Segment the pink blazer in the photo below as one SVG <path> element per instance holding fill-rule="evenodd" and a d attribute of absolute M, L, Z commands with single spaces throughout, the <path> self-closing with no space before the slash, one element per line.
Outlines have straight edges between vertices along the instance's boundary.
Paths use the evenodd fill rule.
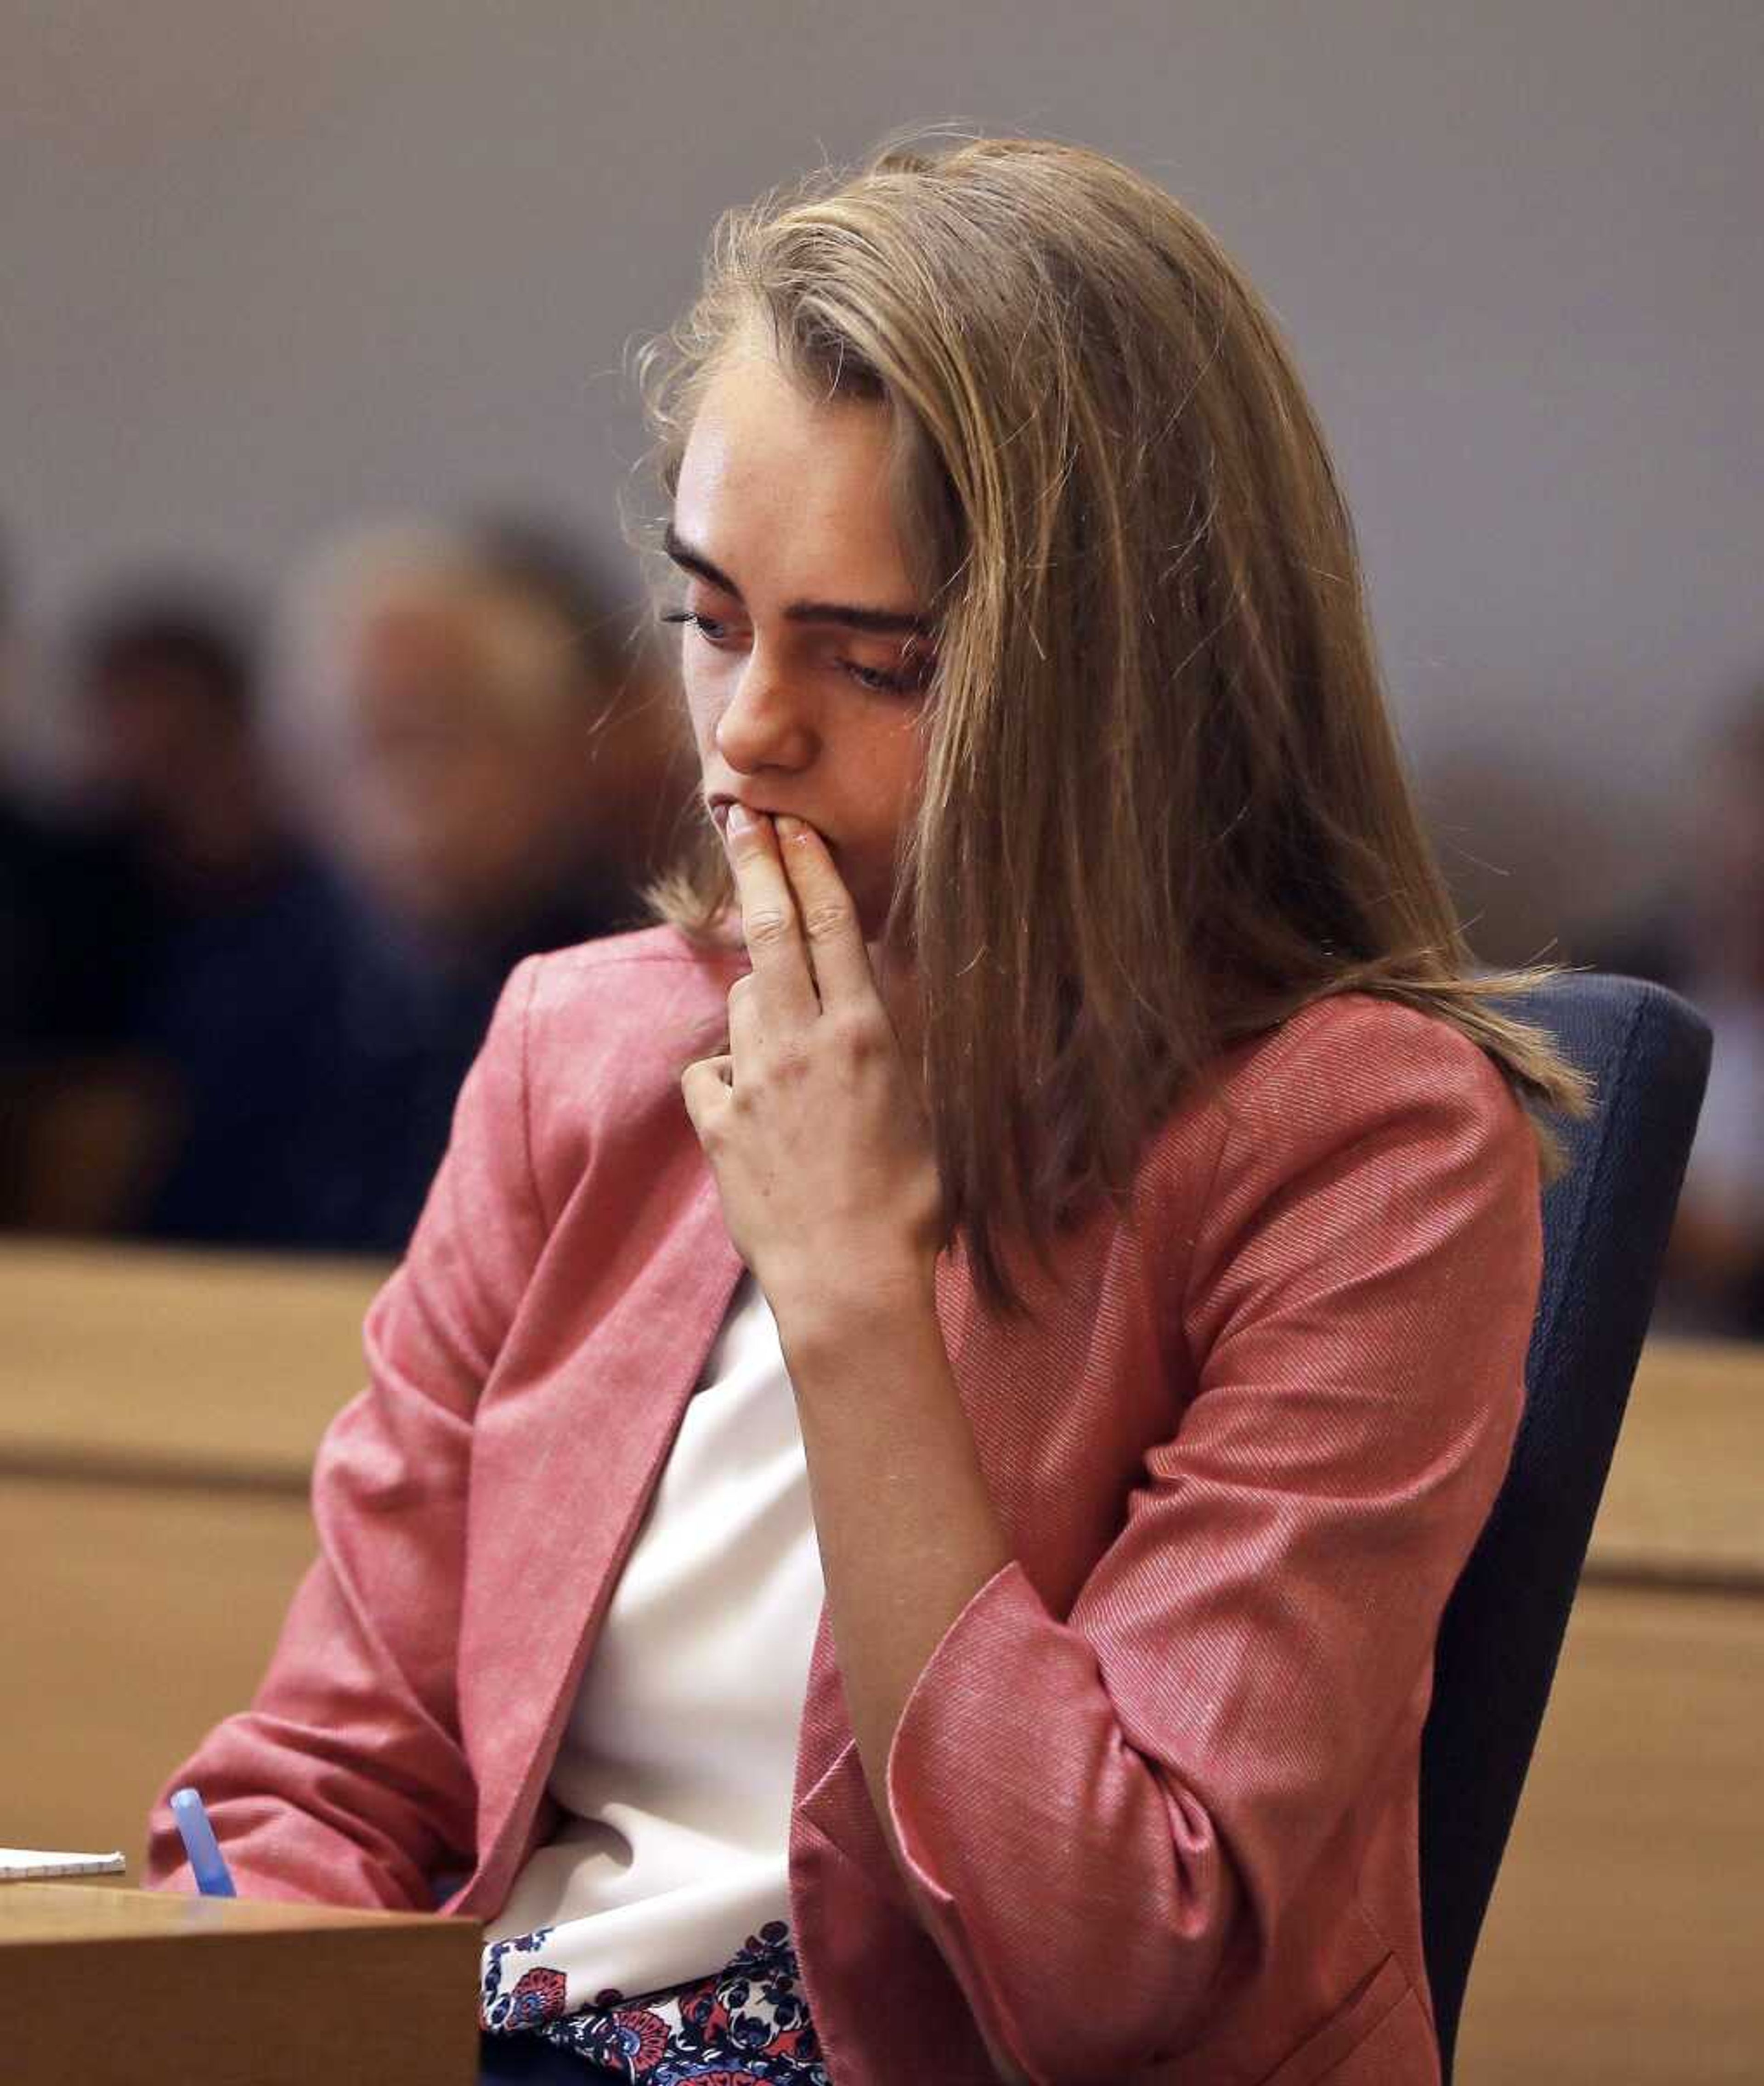
<path fill-rule="evenodd" d="M 1355 994 L 1322 1003 L 1229 1054 L 1147 1143 L 1125 1222 L 1104 1211 L 1062 1242 L 1055 1281 L 1026 1275 L 1042 1324 L 1001 1326 L 980 1313 L 959 1253 L 940 1262 L 937 1303 L 956 1378 L 1015 1558 L 973 1595 L 921 1672 L 892 1741 L 886 1786 L 907 1872 L 892 1864 L 861 1773 L 823 1614 L 802 1715 L 789 1843 L 792 1928 L 812 2008 L 836 2086 L 1150 2080 L 1180 2086 L 1418 2086 L 1439 2076 L 1418 1918 L 1417 1767 L 1438 1618 L 1502 1479 L 1518 1416 L 1541 1251 L 1535 1141 L 1501 1075 L 1454 1029 L 1396 1004 Z M 173 1778 L 201 1786 L 243 1892 L 376 1906 L 428 1907 L 437 1873 L 470 1871 L 446 1909 L 489 1916 L 555 1817 L 544 1785 L 583 1665 L 741 1271 L 677 1084 L 737 969 L 695 956 L 671 930 L 652 930 L 524 963 L 512 978 L 458 1106 L 453 1142 L 403 1263 L 368 1315 L 368 1385 L 329 1428 L 313 1479 L 319 1546 L 253 1705 L 215 1730 Z M 148 1880 L 172 1879 L 180 1859 L 164 1799 L 154 1815 Z"/>

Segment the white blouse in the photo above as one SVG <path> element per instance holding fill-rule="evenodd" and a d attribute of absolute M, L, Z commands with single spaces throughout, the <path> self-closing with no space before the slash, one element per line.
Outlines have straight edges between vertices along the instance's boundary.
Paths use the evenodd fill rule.
<path fill-rule="evenodd" d="M 717 1973 L 766 1921 L 788 1919 L 787 1848 L 797 1736 L 824 1590 L 795 1403 L 770 1309 L 750 1274 L 743 1275 L 613 1597 L 565 1729 L 548 1787 L 566 1814 L 554 1837 L 529 1857 L 500 1914 L 486 1927 L 486 1946 L 548 1926 L 552 1933 L 519 1961 L 565 1975 L 567 2012 L 590 2005 L 610 1989 L 629 1999 Z"/>

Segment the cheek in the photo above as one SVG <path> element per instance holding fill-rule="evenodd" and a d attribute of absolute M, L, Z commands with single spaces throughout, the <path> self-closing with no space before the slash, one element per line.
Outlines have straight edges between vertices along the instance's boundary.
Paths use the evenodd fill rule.
<path fill-rule="evenodd" d="M 878 734 L 865 749 L 862 768 L 862 798 L 869 822 L 890 836 L 911 817 L 916 805 L 923 775 L 923 747 L 917 731 L 909 724 Z"/>
<path fill-rule="evenodd" d="M 701 760 L 712 751 L 716 724 L 722 708 L 708 675 L 682 662 L 681 679 L 686 717 L 694 746 Z"/>

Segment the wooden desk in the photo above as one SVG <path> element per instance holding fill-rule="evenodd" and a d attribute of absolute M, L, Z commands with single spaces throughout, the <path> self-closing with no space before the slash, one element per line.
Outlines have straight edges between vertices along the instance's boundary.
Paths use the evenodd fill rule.
<path fill-rule="evenodd" d="M 477 1972 L 482 1930 L 475 1921 L 159 1895 L 53 1883 L 0 1884 L 0 2040 L 6 2086 L 338 2086 L 339 2080 L 373 2081 L 373 2086 L 474 2086 L 478 2076 Z"/>

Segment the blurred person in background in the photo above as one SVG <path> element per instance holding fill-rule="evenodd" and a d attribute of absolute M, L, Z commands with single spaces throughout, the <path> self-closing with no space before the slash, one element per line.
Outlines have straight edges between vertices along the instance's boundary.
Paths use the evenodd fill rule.
<path fill-rule="evenodd" d="M 255 663 L 239 616 L 198 590 L 153 590 L 100 608 L 75 633 L 74 678 L 81 734 L 80 784 L 83 794 L 131 849 L 144 879 L 164 912 L 189 919 L 228 912 L 284 876 L 296 858 L 257 732 Z"/>
<path fill-rule="evenodd" d="M 1732 709 L 1709 747 L 1673 855 L 1678 871 L 1633 919 L 1588 934 L 1588 951 L 1596 968 L 1653 980 L 1682 994 L 1711 1020 L 1716 1040 L 1710 1080 L 1687 1171 L 1654 1321 L 1659 1329 L 1750 1339 L 1764 1338 L 1764 687 Z"/>
<path fill-rule="evenodd" d="M 121 968 L 91 963 L 83 945 L 83 922 L 102 916 L 119 896 L 112 855 L 56 818 L 15 769 L 11 745 L 0 741 L 0 1062 L 11 1076 L 53 1058 L 113 1045 L 122 1020 Z M 11 573 L 0 546 L 0 718 L 11 716 L 23 666 L 13 608 Z M 18 1175 L 10 1165 L 4 1172 L 9 1215 L 17 1207 Z M 8 1123 L 17 1120 L 9 1105 Z"/>
<path fill-rule="evenodd" d="M 78 827 L 59 842 L 84 866 L 78 886 L 53 908 L 59 964 L 105 994 L 106 1020 L 84 1056 L 64 1055 L 33 1111 L 32 1185 L 24 1219 L 45 1228 L 108 1231 L 207 1244 L 276 1245 L 299 1242 L 300 1218 L 292 1195 L 306 1101 L 320 1083 L 329 998 L 328 972 L 341 909 L 316 862 L 293 837 L 260 737 L 253 651 L 241 617 L 211 589 L 182 585 L 137 590 L 102 603 L 76 624 L 69 647 L 77 743 Z"/>
<path fill-rule="evenodd" d="M 104 863 L 58 830 L 15 771 L 11 743 L 0 741 L 0 1225 L 28 1222 L 40 1195 L 36 1126 L 67 1083 L 61 1067 L 112 1044 L 120 1025 L 121 1002 L 116 971 L 81 961 L 78 922 L 103 906 Z M 11 720 L 21 669 L 11 565 L 0 544 L 0 718 Z"/>
<path fill-rule="evenodd" d="M 313 1231 L 329 1241 L 387 1252 L 402 1250 L 446 1143 L 453 1102 L 509 969 L 522 958 L 602 935 L 641 917 L 639 888 L 668 842 L 692 789 L 692 762 L 652 668 L 628 647 L 608 594 L 561 537 L 535 525 L 502 522 L 470 530 L 400 525 L 361 530 L 328 546 L 291 590 L 278 645 L 276 729 L 311 835 L 346 895 L 353 922 L 342 951 L 329 1109 L 308 1141 L 303 1199 Z"/>
<path fill-rule="evenodd" d="M 141 1020 L 159 956 L 155 893 L 135 843 L 156 825 L 151 810 L 138 821 L 125 760 L 116 763 L 117 790 L 103 789 L 104 808 L 46 801 L 9 773 L 0 799 L 0 1222 L 19 1228 L 71 1232 L 114 1228 L 138 1219 L 173 1146 L 180 1089 L 166 1066 L 142 1047 Z M 167 689 L 173 711 L 212 699 L 216 679 L 234 701 L 244 675 L 243 656 L 199 607 L 142 606 L 94 626 L 80 641 L 82 685 L 127 682 L 134 721 L 151 735 L 159 688 Z M 20 670 L 10 619 L 0 606 L 0 670 L 9 680 Z M 101 723 L 87 746 L 92 770 L 112 768 Z M 194 751 L 185 743 L 156 764 L 169 769 Z M 187 794 L 199 788 L 199 768 L 192 761 L 182 780 Z"/>
<path fill-rule="evenodd" d="M 0 740 L 0 1062 L 9 1079 L 5 1123 L 11 1130 L 16 1118 L 9 1079 L 36 1054 L 45 1036 L 58 1026 L 55 1009 L 62 982 L 51 974 L 54 946 L 38 906 L 44 890 L 55 888 L 50 832 L 26 798 L 21 780 L 13 773 L 11 745 Z M 3 543 L 0 543 L 0 718 L 10 719 L 19 663 L 11 570 Z M 0 1180 L 13 1185 L 15 1169 L 10 1164 L 0 1169 Z"/>

